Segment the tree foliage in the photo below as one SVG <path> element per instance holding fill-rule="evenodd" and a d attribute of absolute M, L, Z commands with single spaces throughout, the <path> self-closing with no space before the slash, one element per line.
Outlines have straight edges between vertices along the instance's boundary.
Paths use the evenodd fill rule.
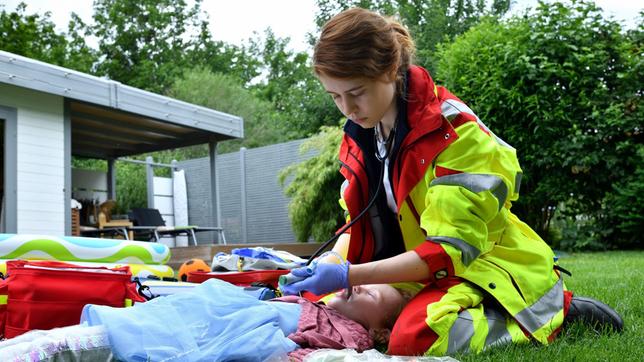
<path fill-rule="evenodd" d="M 3 8 L 0 14 L 0 49 L 16 54 L 54 64 L 85 72 L 91 71 L 92 66 L 96 59 L 96 52 L 89 47 L 84 40 L 86 26 L 74 12 L 68 28 L 68 34 L 60 34 L 56 32 L 55 25 L 51 20 L 51 14 L 47 12 L 41 15 L 37 14 L 27 14 L 25 3 L 20 3 L 15 10 L 10 12 Z"/>
<path fill-rule="evenodd" d="M 642 196 L 644 193 L 644 167 L 641 166 L 644 161 L 644 147 L 639 147 L 637 157 L 640 166 L 635 169 L 633 173 L 627 176 L 622 180 L 614 184 L 604 200 L 602 214 L 599 224 L 599 228 L 606 237 L 610 238 L 610 245 L 616 246 L 622 248 L 642 247 L 641 239 L 644 234 L 644 200 Z"/>
<path fill-rule="evenodd" d="M 295 52 L 289 48 L 289 38 L 277 38 L 271 30 L 267 29 L 262 38 L 253 39 L 249 47 L 260 65 L 259 70 L 263 76 L 252 88 L 259 97 L 273 104 L 280 120 L 276 125 L 283 134 L 290 140 L 308 137 L 315 133 L 324 125 L 334 125 L 341 114 L 327 95 L 312 71 L 309 56 L 306 52 Z"/>
<path fill-rule="evenodd" d="M 325 126 L 314 136 L 301 145 L 301 153 L 315 151 L 316 155 L 301 163 L 292 165 L 284 169 L 279 176 L 280 184 L 285 185 L 290 180 L 285 189 L 285 194 L 292 199 L 289 205 L 289 216 L 297 241 L 306 242 L 311 238 L 318 242 L 323 242 L 333 235 L 343 221 L 343 213 L 338 204 L 339 194 L 342 178 L 338 170 L 337 156 L 342 135 L 342 129 L 337 126 L 333 127 Z"/>
<path fill-rule="evenodd" d="M 562 205 L 559 211 L 576 218 L 582 215 L 595 221 L 596 228 L 606 216 L 606 211 L 616 207 L 607 203 L 623 194 L 617 186 L 626 183 L 634 187 L 642 187 L 627 181 L 642 167 L 642 128 L 641 83 L 634 80 L 643 78 L 641 62 L 641 45 L 625 34 L 618 23 L 603 18 L 600 10 L 592 3 L 580 1 L 569 3 L 540 3 L 533 15 L 504 22 L 488 21 L 472 29 L 452 43 L 440 47 L 437 77 L 474 109 L 482 120 L 504 139 L 517 148 L 525 175 L 521 188 L 522 196 L 514 210 L 542 235 L 546 235 L 554 210 Z M 597 240 L 604 239 L 604 246 L 615 246 L 613 229 L 606 229 L 589 236 Z"/>
<path fill-rule="evenodd" d="M 321 125 L 329 124 L 339 116 L 333 105 L 324 94 L 310 70 L 308 54 L 304 52 L 297 53 L 288 49 L 290 39 L 277 38 L 268 28 L 262 38 L 249 39 L 249 44 L 242 46 L 233 46 L 212 39 L 207 18 L 200 9 L 200 0 L 190 8 L 185 1 L 168 1 L 99 0 L 95 4 L 94 25 L 91 32 L 99 39 L 99 52 L 104 59 L 97 67 L 98 73 L 132 86 L 164 94 L 175 80 L 181 78 L 186 69 L 200 67 L 215 73 L 224 73 L 237 79 L 242 86 L 253 90 L 259 98 L 271 103 L 282 119 L 265 126 L 276 126 L 267 133 L 279 132 L 289 140 L 306 137 L 318 130 Z M 266 144 L 262 139 L 251 140 L 247 144 Z M 248 137 L 261 136 L 258 132 L 249 131 Z"/>
<path fill-rule="evenodd" d="M 195 44 L 194 36 L 190 38 L 191 30 L 199 29 L 200 0 L 196 1 L 192 7 L 187 6 L 186 1 L 159 0 L 96 0 L 94 4 L 94 25 L 91 30 L 98 39 L 99 52 L 103 58 L 97 67 L 97 73 L 132 86 L 160 93 L 178 76 L 187 64 L 185 55 Z"/>
<path fill-rule="evenodd" d="M 168 95 L 178 99 L 242 117 L 244 121 L 244 138 L 240 140 L 223 141 L 218 149 L 222 153 L 235 151 L 242 147 L 252 148 L 286 141 L 286 136 L 279 131 L 279 127 L 274 124 L 279 121 L 271 103 L 256 96 L 249 90 L 243 87 L 239 79 L 227 74 L 215 73 L 202 68 L 185 71 L 183 76 L 175 81 L 168 91 Z M 203 151 L 199 156 L 203 157 L 207 155 L 207 145 L 200 147 Z M 197 156 L 195 153 L 189 156 Z M 180 155 L 177 159 L 183 159 Z"/>

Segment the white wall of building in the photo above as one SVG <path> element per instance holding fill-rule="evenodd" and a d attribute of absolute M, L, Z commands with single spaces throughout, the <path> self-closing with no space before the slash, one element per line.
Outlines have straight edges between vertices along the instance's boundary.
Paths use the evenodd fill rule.
<path fill-rule="evenodd" d="M 77 200 L 84 199 L 93 200 L 97 200 L 99 204 L 107 200 L 108 191 L 107 173 L 102 171 L 78 169 L 72 167 L 72 197 Z"/>
<path fill-rule="evenodd" d="M 58 235 L 63 235 L 65 230 L 64 173 L 65 168 L 64 159 L 64 104 L 63 97 L 0 83 L 0 105 L 17 109 L 17 233 L 32 233 Z"/>

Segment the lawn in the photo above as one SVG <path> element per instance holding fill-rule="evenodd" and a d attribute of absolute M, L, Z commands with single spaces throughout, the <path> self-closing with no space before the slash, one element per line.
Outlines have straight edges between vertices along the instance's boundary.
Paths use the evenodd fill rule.
<path fill-rule="evenodd" d="M 461 361 L 528 361 L 532 362 L 543 361 L 644 361 L 644 251 L 618 251 L 613 252 L 567 254 L 561 253 L 559 264 L 571 272 L 573 277 L 566 276 L 565 280 L 567 287 L 579 296 L 586 296 L 598 299 L 611 306 L 622 316 L 625 326 L 623 334 L 597 334 L 578 325 L 574 325 L 566 331 L 550 346 L 514 345 L 493 349 L 477 355 L 456 355 L 455 358 Z"/>

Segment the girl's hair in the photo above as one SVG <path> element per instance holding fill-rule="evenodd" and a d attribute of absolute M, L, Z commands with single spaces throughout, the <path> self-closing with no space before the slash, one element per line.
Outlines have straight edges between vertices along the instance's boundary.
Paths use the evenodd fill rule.
<path fill-rule="evenodd" d="M 386 322 L 385 328 L 373 329 L 369 329 L 370 336 L 373 338 L 374 342 L 378 345 L 387 345 L 389 340 L 390 334 L 396 321 L 402 310 L 413 297 L 415 294 L 409 290 L 401 288 L 394 287 L 400 294 L 403 300 L 394 314 L 390 316 Z"/>
<path fill-rule="evenodd" d="M 414 43 L 407 29 L 393 18 L 382 16 L 374 12 L 360 8 L 351 8 L 340 13 L 329 20 L 323 27 L 319 38 L 314 48 L 313 63 L 315 75 L 324 75 L 339 78 L 347 78 L 364 77 L 374 80 L 383 76 L 395 73 L 398 92 L 402 90 L 405 74 L 411 65 L 415 49 Z"/>

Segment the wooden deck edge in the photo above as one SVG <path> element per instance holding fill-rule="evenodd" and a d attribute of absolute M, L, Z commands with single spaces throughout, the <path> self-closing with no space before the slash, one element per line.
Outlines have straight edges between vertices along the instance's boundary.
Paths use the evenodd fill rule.
<path fill-rule="evenodd" d="M 279 244 L 239 244 L 217 245 L 203 245 L 183 247 L 176 247 L 170 248 L 171 254 L 170 260 L 166 264 L 176 270 L 186 261 L 193 258 L 203 259 L 209 266 L 215 254 L 220 252 L 229 253 L 236 248 L 263 247 L 286 251 L 292 254 L 302 257 L 307 258 L 315 252 L 323 243 L 281 243 Z"/>

